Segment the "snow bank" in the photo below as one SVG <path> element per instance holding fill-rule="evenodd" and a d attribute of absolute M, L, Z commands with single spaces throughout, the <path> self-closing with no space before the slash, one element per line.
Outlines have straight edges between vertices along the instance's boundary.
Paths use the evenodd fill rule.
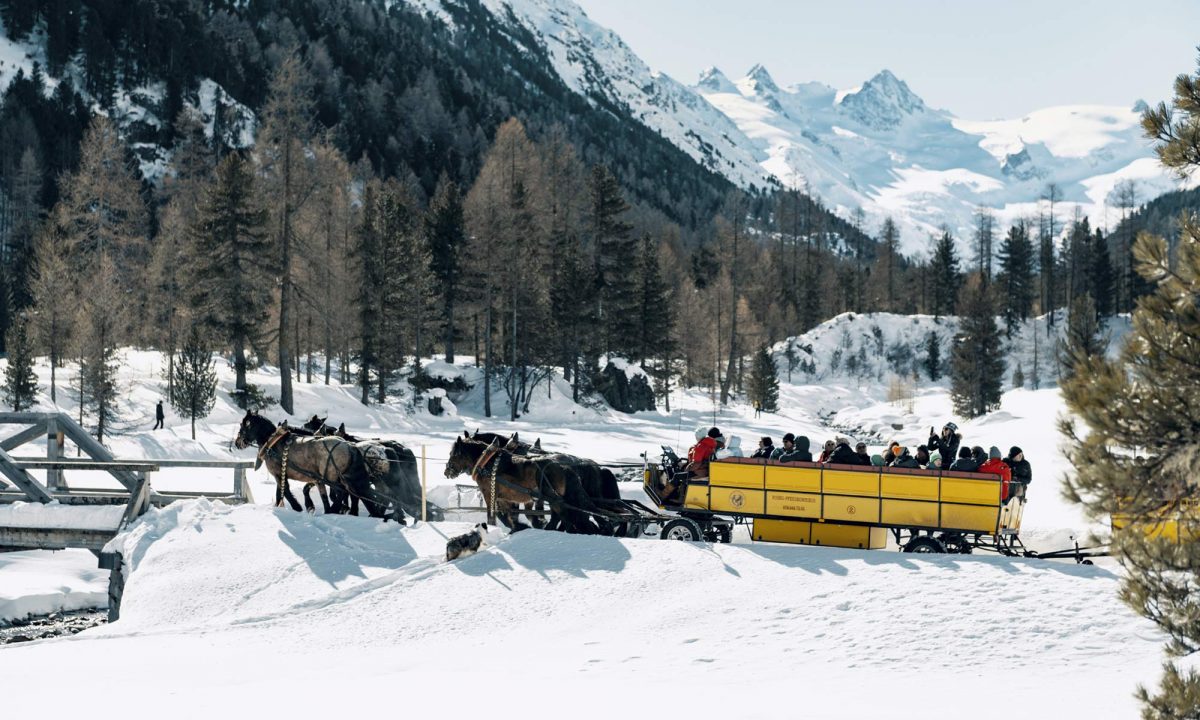
<path fill-rule="evenodd" d="M 55 501 L 46 504 L 35 502 L 16 502 L 9 504 L 0 505 L 0 527 L 29 528 L 45 528 L 91 530 L 116 530 L 126 509 L 124 505 L 81 506 L 63 505 Z"/>
<path fill-rule="evenodd" d="M 1117 577 L 1104 567 L 974 556 L 915 557 L 893 553 L 763 545 L 729 546 L 587 537 L 527 530 L 454 564 L 441 561 L 446 537 L 465 531 L 467 523 L 427 524 L 408 529 L 357 518 L 310 516 L 256 506 L 229 508 L 198 500 L 153 512 L 115 542 L 132 562 L 120 622 L 72 638 L 10 649 L 8 680 L 26 691 L 5 699 L 14 715 L 41 707 L 64 661 L 89 670 L 73 678 L 73 693 L 55 693 L 57 714 L 110 713 L 92 697 L 131 675 L 139 677 L 139 707 L 171 706 L 188 718 L 270 705 L 274 714 L 319 717 L 345 703 L 341 693 L 307 691 L 296 681 L 300 668 L 320 668 L 323 680 L 365 689 L 353 702 L 361 712 L 393 708 L 400 697 L 406 713 L 527 717 L 528 708 L 510 700 L 532 691 L 539 706 L 571 707 L 573 717 L 610 717 L 615 704 L 669 704 L 676 712 L 728 712 L 740 717 L 775 717 L 792 711 L 818 717 L 927 717 L 932 708 L 955 709 L 976 718 L 1133 715 L 1132 684 L 1156 675 L 1162 637 L 1116 600 Z"/>
<path fill-rule="evenodd" d="M 55 612 L 107 607 L 108 572 L 97 569 L 95 556 L 85 550 L 65 550 L 56 552 L 46 551 L 13 552 L 0 554 L 0 623 L 35 615 L 44 615 Z"/>

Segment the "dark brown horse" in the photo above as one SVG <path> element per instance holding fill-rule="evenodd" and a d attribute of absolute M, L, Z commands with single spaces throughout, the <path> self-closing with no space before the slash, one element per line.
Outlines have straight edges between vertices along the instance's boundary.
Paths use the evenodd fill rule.
<path fill-rule="evenodd" d="M 254 411 L 248 411 L 241 424 L 235 444 L 240 449 L 250 446 L 262 447 L 276 431 L 278 425 Z M 305 509 L 309 512 L 314 512 L 315 508 L 311 496 L 312 487 L 316 485 L 326 514 L 341 514 L 347 510 L 346 497 L 338 488 L 333 488 L 334 501 L 332 505 L 324 484 L 301 480 L 304 484 L 303 491 Z M 287 487 L 284 495 L 295 510 L 299 511 L 300 507 Z M 299 436 L 313 435 L 311 430 L 304 428 L 291 431 Z"/>
<path fill-rule="evenodd" d="M 599 530 L 592 519 L 593 513 L 602 513 L 585 492 L 573 470 L 544 456 L 520 456 L 503 449 L 496 441 L 485 447 L 463 436 L 455 441 L 446 475 L 453 477 L 451 467 L 460 468 L 471 458 L 470 474 L 482 493 L 490 515 L 494 515 L 513 532 L 528 527 L 518 519 L 517 506 L 539 500 L 545 501 L 551 509 L 550 528 L 560 527 L 568 533 L 594 534 Z"/>
<path fill-rule="evenodd" d="M 473 435 L 464 432 L 462 438 L 456 438 L 444 475 L 448 480 L 469 473 L 480 455 L 490 444 L 495 443 L 514 454 L 527 455 L 536 448 L 536 452 L 540 452 L 540 443 L 533 446 L 519 442 L 514 437 L 508 437 L 493 433 L 482 433 L 477 430 Z M 533 527 L 555 529 L 558 521 L 554 517 L 549 523 L 541 517 L 545 507 L 545 501 L 538 499 L 524 502 L 507 509 L 508 514 L 515 518 L 520 511 L 519 507 L 524 509 L 528 521 Z"/>

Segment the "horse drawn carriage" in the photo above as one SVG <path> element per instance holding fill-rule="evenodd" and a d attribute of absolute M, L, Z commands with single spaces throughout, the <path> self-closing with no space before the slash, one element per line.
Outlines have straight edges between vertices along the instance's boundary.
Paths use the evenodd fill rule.
<path fill-rule="evenodd" d="M 870 549 L 885 548 L 889 534 L 903 551 L 926 553 L 969 553 L 976 549 L 992 550 L 1005 555 L 1034 555 L 1023 546 L 1018 536 L 1024 507 L 1024 498 L 1006 498 L 1005 484 L 998 475 L 950 471 L 798 462 L 790 463 L 748 458 L 727 458 L 709 463 L 709 477 L 693 477 L 679 469 L 678 457 L 666 446 L 659 466 L 647 467 L 644 477 L 645 490 L 661 509 L 677 513 L 680 519 L 664 529 L 663 535 L 672 539 L 699 540 L 714 536 L 728 542 L 731 524 L 747 524 L 753 540 Z"/>

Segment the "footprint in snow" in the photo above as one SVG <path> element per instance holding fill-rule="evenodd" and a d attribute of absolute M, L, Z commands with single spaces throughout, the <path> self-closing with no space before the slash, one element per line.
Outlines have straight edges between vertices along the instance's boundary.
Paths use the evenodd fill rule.
<path fill-rule="evenodd" d="M 835 609 L 842 611 L 846 611 L 850 610 L 852 605 L 849 601 L 845 601 L 835 606 Z"/>
<path fill-rule="evenodd" d="M 699 641 L 699 638 L 690 638 L 685 640 L 684 639 L 683 644 L 691 644 L 695 643 Z"/>

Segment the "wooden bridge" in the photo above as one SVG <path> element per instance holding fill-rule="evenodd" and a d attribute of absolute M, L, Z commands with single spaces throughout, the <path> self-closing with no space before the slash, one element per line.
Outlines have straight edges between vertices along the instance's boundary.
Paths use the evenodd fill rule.
<path fill-rule="evenodd" d="M 0 425 L 18 426 L 18 431 L 0 440 L 0 550 L 85 548 L 97 553 L 108 541 L 151 506 L 162 506 L 180 499 L 205 497 L 235 504 L 252 502 L 252 495 L 246 480 L 246 470 L 254 465 L 251 461 L 144 459 L 117 459 L 65 413 L 0 412 Z M 151 483 L 151 475 L 164 469 L 231 469 L 232 479 L 229 492 L 195 491 L 156 492 Z M 103 472 L 117 481 L 118 488 L 84 487 L 68 482 L 68 474 L 79 471 Z M 45 457 L 18 456 L 10 454 L 18 448 L 45 439 Z M 74 459 L 63 456 L 68 439 L 86 456 Z M 41 503 L 44 507 L 14 507 L 16 502 Z M 44 471 L 44 483 L 29 471 Z"/>

